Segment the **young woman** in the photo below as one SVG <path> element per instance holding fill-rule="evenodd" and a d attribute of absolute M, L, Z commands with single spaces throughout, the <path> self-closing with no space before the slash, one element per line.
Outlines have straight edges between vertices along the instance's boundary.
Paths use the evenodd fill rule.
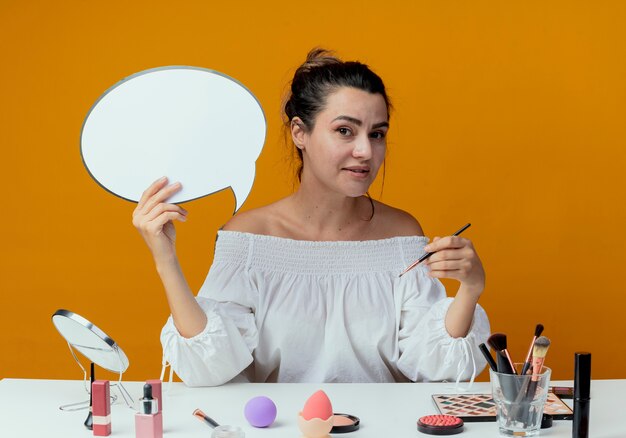
<path fill-rule="evenodd" d="M 486 282 L 482 265 L 470 241 L 460 237 L 445 237 L 429 243 L 419 224 L 410 214 L 370 199 L 367 192 L 385 158 L 390 104 L 382 80 L 364 64 L 339 60 L 323 50 L 313 50 L 295 73 L 284 109 L 286 122 L 301 162 L 298 174 L 300 185 L 293 194 L 270 205 L 236 215 L 218 233 L 213 265 L 197 297 L 191 292 L 176 258 L 174 220 L 185 221 L 188 212 L 178 205 L 168 204 L 166 200 L 182 186 L 178 183 L 169 185 L 165 178 L 155 182 L 144 192 L 132 218 L 151 251 L 164 286 L 172 315 L 161 333 L 164 357 L 187 385 L 219 385 L 239 376 L 255 382 L 359 382 L 432 381 L 470 378 L 486 365 L 477 347 L 489 336 L 489 324 L 485 312 L 477 304 Z M 428 261 L 400 278 L 398 273 L 426 251 L 436 252 Z M 455 278 L 461 284 L 454 298 L 448 298 L 438 278 Z"/>

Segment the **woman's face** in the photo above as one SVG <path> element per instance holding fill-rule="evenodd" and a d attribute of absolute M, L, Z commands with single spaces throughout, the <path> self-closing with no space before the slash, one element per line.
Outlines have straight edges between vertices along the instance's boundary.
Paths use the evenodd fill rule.
<path fill-rule="evenodd" d="M 373 94 L 356 88 L 342 87 L 328 95 L 325 107 L 317 116 L 313 129 L 308 132 L 302 129 L 302 122 L 299 127 L 292 124 L 292 131 L 296 145 L 302 149 L 303 159 L 302 184 L 313 184 L 350 197 L 357 197 L 366 193 L 374 180 L 385 156 L 386 146 L 386 135 L 389 127 L 387 107 L 382 94 Z"/>

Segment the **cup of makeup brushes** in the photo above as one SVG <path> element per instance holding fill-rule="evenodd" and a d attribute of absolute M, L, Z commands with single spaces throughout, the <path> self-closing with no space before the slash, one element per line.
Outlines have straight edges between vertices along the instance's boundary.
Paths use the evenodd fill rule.
<path fill-rule="evenodd" d="M 551 373 L 550 368 L 542 367 L 538 373 L 529 372 L 525 375 L 519 375 L 524 364 L 515 364 L 517 374 L 509 374 L 501 373 L 490 370 L 490 378 L 492 389 L 492 395 L 497 409 L 496 418 L 499 429 L 501 435 L 510 436 L 534 436 L 539 435 L 544 407 L 547 398 Z"/>

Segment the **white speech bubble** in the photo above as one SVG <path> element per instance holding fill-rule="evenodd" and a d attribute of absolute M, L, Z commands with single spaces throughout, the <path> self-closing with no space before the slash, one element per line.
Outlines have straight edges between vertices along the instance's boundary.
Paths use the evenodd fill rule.
<path fill-rule="evenodd" d="M 237 211 L 249 195 L 255 176 L 255 164 L 265 141 L 266 123 L 263 111 L 255 96 L 239 82 L 219 72 L 196 67 L 168 66 L 143 71 L 122 80 L 104 93 L 94 105 L 86 117 L 81 134 L 81 154 L 88 172 L 106 190 L 124 199 L 137 202 L 146 188 L 159 177 L 167 176 L 170 182 L 181 181 L 183 189 L 167 201 L 174 203 L 181 203 L 209 195 L 230 187 L 235 195 Z"/>

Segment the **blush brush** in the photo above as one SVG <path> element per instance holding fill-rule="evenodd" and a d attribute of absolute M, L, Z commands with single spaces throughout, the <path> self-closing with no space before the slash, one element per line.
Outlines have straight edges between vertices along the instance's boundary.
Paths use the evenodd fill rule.
<path fill-rule="evenodd" d="M 531 359 L 533 354 L 534 344 L 538 337 L 540 337 L 545 327 L 541 324 L 537 324 L 535 329 L 534 336 L 531 342 L 524 364 L 520 375 L 525 375 L 529 369 L 531 365 Z"/>
<path fill-rule="evenodd" d="M 534 344 L 532 362 L 532 374 L 526 393 L 526 398 L 529 402 L 533 400 L 535 395 L 536 390 L 539 379 L 550 344 L 550 340 L 544 336 L 539 336 Z"/>
<path fill-rule="evenodd" d="M 541 372 L 548 350 L 550 346 L 551 342 L 547 337 L 543 336 L 539 336 L 534 343 L 533 351 L 532 364 L 532 376 L 531 380 L 538 381 L 538 376 Z"/>
<path fill-rule="evenodd" d="M 512 360 L 507 349 L 507 336 L 502 333 L 494 333 L 489 337 L 487 342 L 496 352 L 498 367 L 498 372 L 508 374 L 516 374 L 514 365 Z"/>

